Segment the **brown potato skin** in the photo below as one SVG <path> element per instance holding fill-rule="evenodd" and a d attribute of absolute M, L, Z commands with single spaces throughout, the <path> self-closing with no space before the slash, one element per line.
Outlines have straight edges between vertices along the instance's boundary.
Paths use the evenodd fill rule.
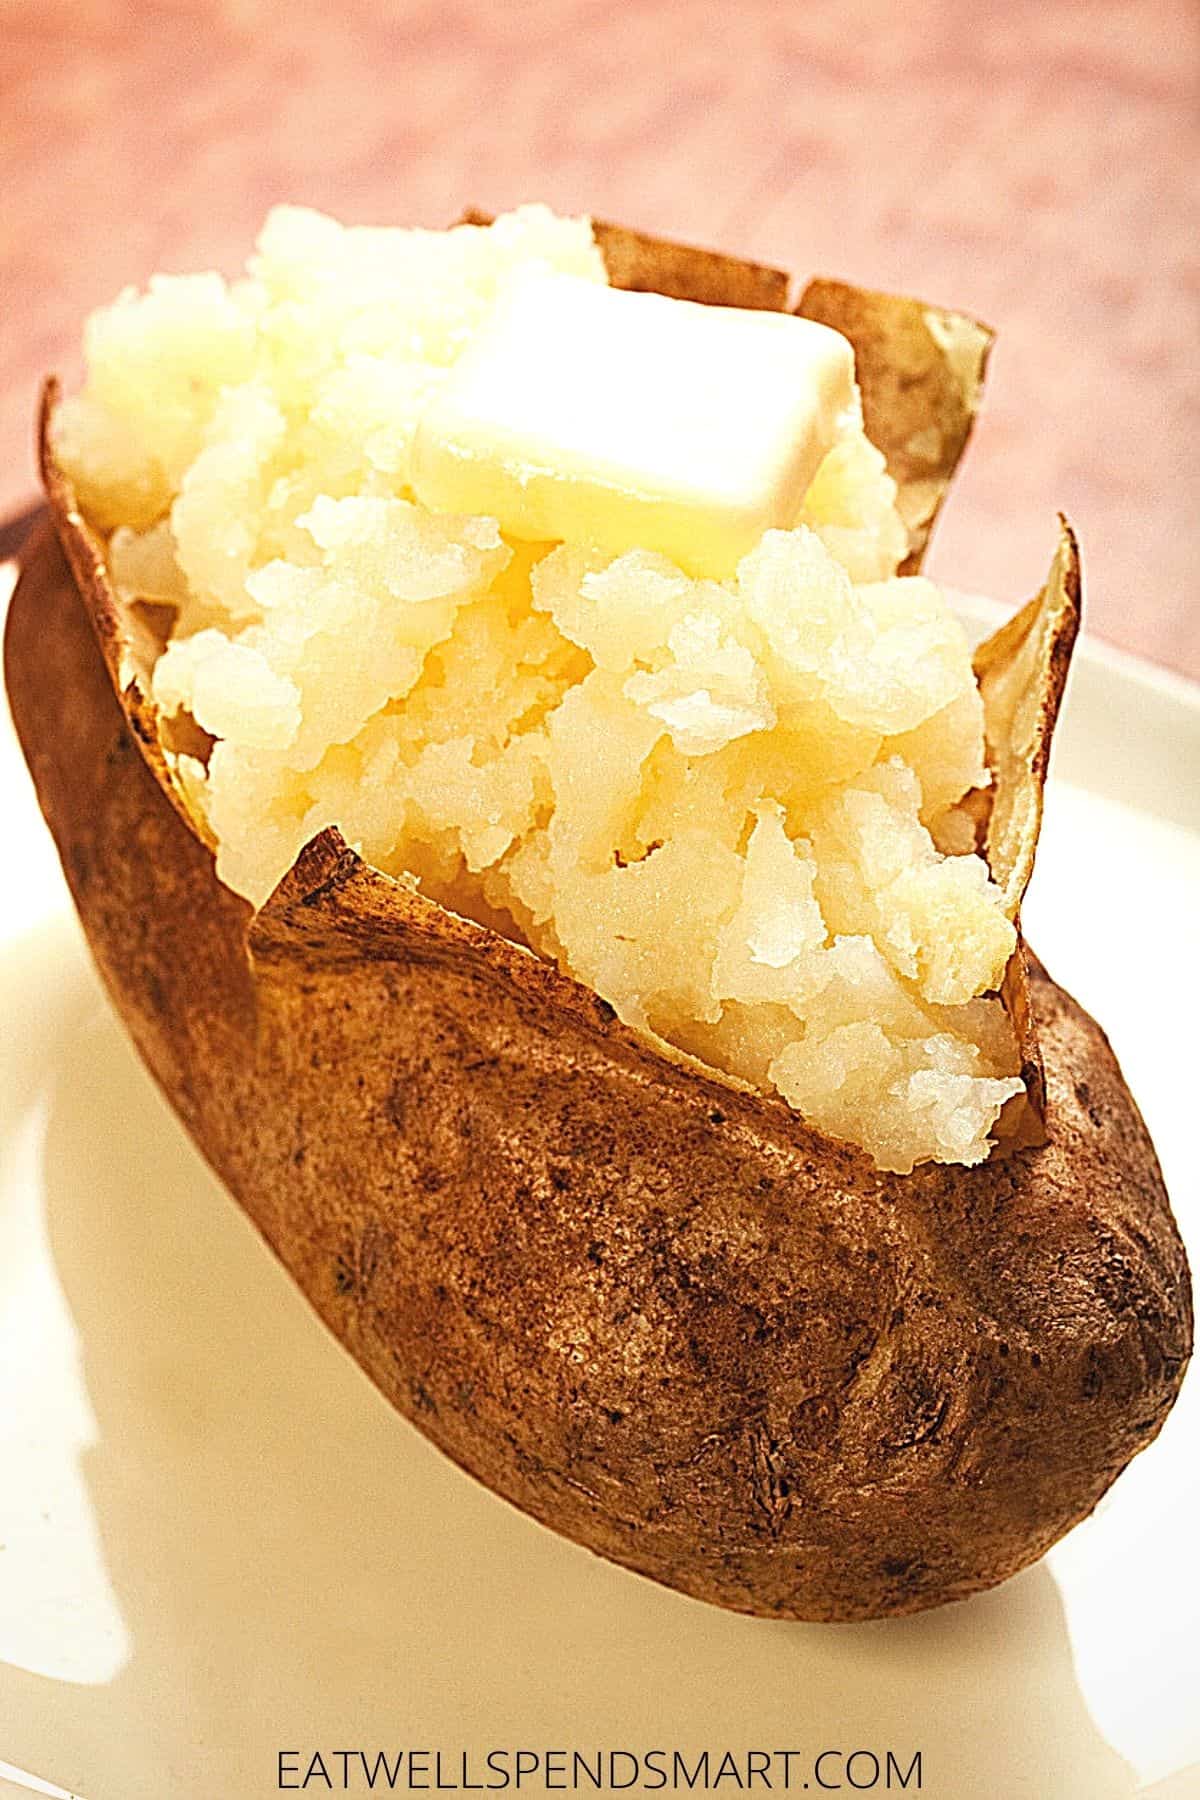
<path fill-rule="evenodd" d="M 1032 986 L 1049 1079 L 1049 1143 L 970 1172 L 927 1166 L 908 1178 L 879 1174 L 862 1154 L 817 1137 L 786 1107 L 670 1064 L 636 1039 L 594 995 L 541 961 L 365 867 L 332 832 L 315 841 L 258 919 L 216 880 L 211 857 L 169 802 L 130 735 L 69 571 L 49 529 L 31 551 L 9 615 L 5 671 L 16 725 L 98 965 L 147 1062 L 194 1138 L 330 1327 L 396 1407 L 460 1465 L 532 1516 L 605 1556 L 696 1597 L 763 1616 L 847 1621 L 908 1612 L 963 1597 L 1015 1573 L 1091 1510 L 1125 1463 L 1155 1435 L 1179 1388 L 1193 1336 L 1188 1269 L 1149 1138 L 1101 1030 L 1037 968 Z"/>

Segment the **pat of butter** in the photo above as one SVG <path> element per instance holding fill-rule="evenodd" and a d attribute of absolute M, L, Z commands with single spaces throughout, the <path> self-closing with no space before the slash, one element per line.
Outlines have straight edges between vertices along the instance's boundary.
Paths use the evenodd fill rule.
<path fill-rule="evenodd" d="M 434 511 L 491 515 L 515 538 L 596 544 L 615 553 L 634 547 L 662 551 L 694 576 L 727 576 L 767 528 L 793 526 L 817 467 L 840 433 L 859 416 L 852 347 L 830 328 L 788 314 L 710 306 L 611 287 L 543 270 L 515 282 L 482 326 L 420 420 L 414 447 L 412 484 L 418 499 Z"/>

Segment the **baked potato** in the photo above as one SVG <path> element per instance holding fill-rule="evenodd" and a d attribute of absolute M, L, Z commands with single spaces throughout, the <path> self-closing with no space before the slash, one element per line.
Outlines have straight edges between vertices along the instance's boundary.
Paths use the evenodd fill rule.
<path fill-rule="evenodd" d="M 217 880 L 212 845 L 181 790 L 148 677 L 160 647 L 152 610 L 124 603 L 54 450 L 52 384 L 43 416 L 43 466 L 53 519 L 28 549 L 6 630 L 6 678 L 17 730 L 97 964 L 141 1052 L 190 1134 L 335 1335 L 393 1404 L 461 1467 L 544 1524 L 626 1567 L 701 1599 L 765 1617 L 849 1621 L 905 1613 L 971 1595 L 1028 1565 L 1089 1510 L 1167 1416 L 1192 1348 L 1189 1272 L 1150 1140 L 1103 1032 L 1018 945 L 1004 980 L 1028 1097 L 990 1158 L 972 1169 L 926 1163 L 899 1175 L 807 1124 L 794 1110 L 623 1024 L 604 1000 L 541 956 L 367 865 L 332 828 L 318 834 L 258 910 Z M 799 304 L 854 343 L 868 429 L 896 480 L 914 570 L 971 425 L 990 337 L 963 317 L 818 281 Z M 993 786 L 980 797 L 978 836 L 1014 917 L 1032 865 L 1049 742 L 1078 618 L 1078 554 L 1066 524 L 1046 589 L 977 655 Z M 609 227 L 596 228 L 614 282 L 712 302 L 784 308 L 785 276 Z"/>

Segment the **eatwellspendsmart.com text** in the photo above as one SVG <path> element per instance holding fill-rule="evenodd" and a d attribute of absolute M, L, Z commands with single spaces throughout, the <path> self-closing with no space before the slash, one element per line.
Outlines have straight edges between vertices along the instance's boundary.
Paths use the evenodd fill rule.
<path fill-rule="evenodd" d="M 483 1751 L 411 1749 L 321 1749 L 281 1748 L 276 1759 L 278 1791 L 363 1793 L 430 1792 L 706 1793 L 711 1792 L 920 1793 L 923 1782 L 922 1751 L 827 1748 L 815 1752 L 797 1749 L 678 1750 L 492 1748 Z"/>

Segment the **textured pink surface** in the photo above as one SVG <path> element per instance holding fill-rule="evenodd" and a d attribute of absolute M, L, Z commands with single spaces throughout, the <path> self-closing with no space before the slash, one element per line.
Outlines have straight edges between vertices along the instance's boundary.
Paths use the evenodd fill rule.
<path fill-rule="evenodd" d="M 532 197 L 784 264 L 912 291 L 977 314 L 1000 328 L 985 414 L 934 548 L 933 574 L 1014 600 L 1037 585 L 1055 542 L 1054 508 L 1067 509 L 1082 534 L 1092 628 L 1126 646 L 1200 676 L 1200 129 L 1197 122 L 1200 16 L 1189 0 L 1016 0 L 1012 3 L 742 0 L 532 0 L 528 5 L 351 0 L 327 8 L 236 0 L 120 7 L 102 0 L 4 0 L 0 121 L 5 193 L 0 215 L 0 509 L 18 505 L 33 488 L 29 432 L 38 377 L 52 367 L 73 377 L 79 325 L 87 309 L 156 268 L 237 267 L 269 202 L 286 197 L 360 221 L 442 224 L 469 202 L 493 209 Z"/>

